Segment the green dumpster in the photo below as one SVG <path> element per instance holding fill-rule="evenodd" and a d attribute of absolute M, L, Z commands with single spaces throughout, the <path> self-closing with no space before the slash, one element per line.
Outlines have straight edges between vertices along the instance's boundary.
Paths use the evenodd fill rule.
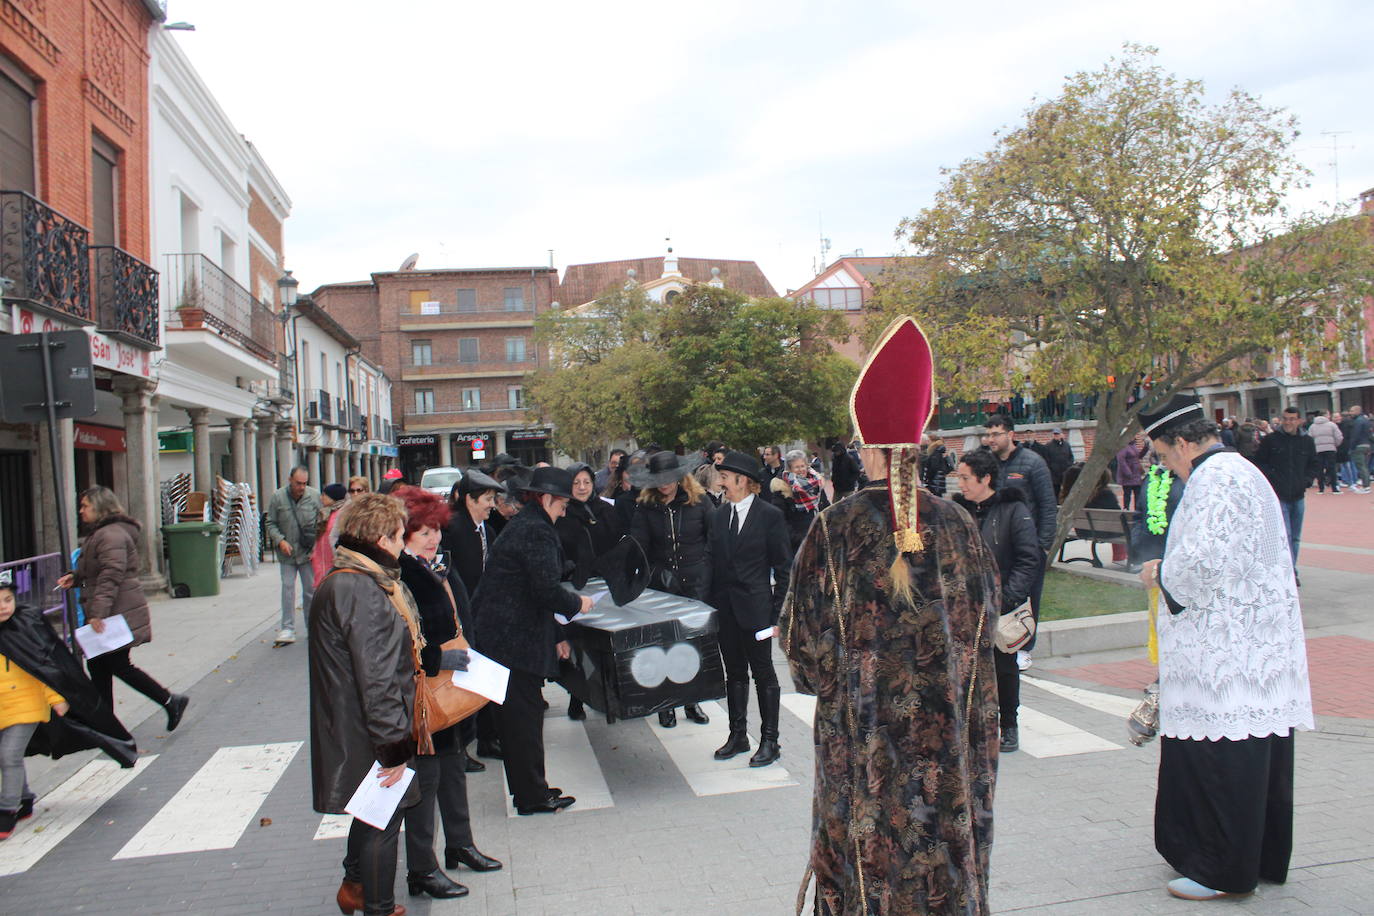
<path fill-rule="evenodd" d="M 211 522 L 184 522 L 163 526 L 162 531 L 168 550 L 170 562 L 170 591 L 174 597 L 201 597 L 218 595 L 220 590 L 220 570 L 219 539 L 222 529 L 219 524 Z"/>

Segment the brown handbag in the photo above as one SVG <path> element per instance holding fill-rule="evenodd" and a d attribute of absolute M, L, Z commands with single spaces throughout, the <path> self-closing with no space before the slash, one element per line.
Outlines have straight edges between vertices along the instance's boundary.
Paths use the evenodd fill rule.
<path fill-rule="evenodd" d="M 417 688 L 417 727 L 421 719 L 420 708 L 423 702 L 425 724 L 430 734 L 451 727 L 478 712 L 489 701 L 486 697 L 453 684 L 451 671 L 441 669 L 440 674 L 430 679 L 421 671 Z M 442 644 L 441 650 L 470 649 L 456 615 L 456 601 L 447 581 L 442 581 L 443 586 L 455 611 L 454 621 L 457 632 L 456 637 Z"/>

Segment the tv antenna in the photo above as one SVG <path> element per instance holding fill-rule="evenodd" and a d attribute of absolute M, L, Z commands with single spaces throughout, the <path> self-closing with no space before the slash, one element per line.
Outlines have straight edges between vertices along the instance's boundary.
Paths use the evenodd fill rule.
<path fill-rule="evenodd" d="M 1341 146 L 1339 136 L 1350 134 L 1349 130 L 1322 131 L 1322 136 L 1331 137 L 1331 159 L 1329 163 L 1333 170 L 1333 178 L 1336 202 L 1341 201 L 1339 170 L 1339 152 L 1340 148 L 1353 149 L 1353 145 Z"/>

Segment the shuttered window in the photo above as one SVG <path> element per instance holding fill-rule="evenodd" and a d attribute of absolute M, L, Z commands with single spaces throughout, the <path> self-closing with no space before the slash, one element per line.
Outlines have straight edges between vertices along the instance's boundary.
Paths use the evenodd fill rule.
<path fill-rule="evenodd" d="M 96 245 L 117 245 L 119 241 L 117 213 L 117 173 L 118 151 L 100 136 L 92 136 L 92 243 Z M 225 264 L 226 270 L 232 270 L 231 266 Z"/>
<path fill-rule="evenodd" d="M 0 188 L 25 191 L 36 196 L 35 151 L 33 123 L 33 93 L 0 71 Z"/>

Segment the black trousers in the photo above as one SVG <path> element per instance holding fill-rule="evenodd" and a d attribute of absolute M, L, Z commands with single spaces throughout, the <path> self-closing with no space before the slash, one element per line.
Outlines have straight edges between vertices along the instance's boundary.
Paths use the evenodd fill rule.
<path fill-rule="evenodd" d="M 415 875 L 429 874 L 440 867 L 435 851 L 435 819 L 436 801 L 445 836 L 445 848 L 474 846 L 470 821 L 463 748 L 457 740 L 448 740 L 441 749 L 436 739 L 436 755 L 417 755 L 411 762 L 420 788 L 420 802 L 405 811 L 406 853 L 407 871 Z"/>
<path fill-rule="evenodd" d="M 1041 562 L 1034 581 L 1032 584 L 1029 596 L 1033 618 L 1037 625 L 1037 630 L 1025 647 L 1025 651 L 1030 652 L 1035 648 L 1038 635 L 1038 625 L 1040 617 L 1040 607 L 1045 577 L 1050 557 L 1042 550 Z"/>
<path fill-rule="evenodd" d="M 773 639 L 757 640 L 754 633 L 739 627 L 730 611 L 718 613 L 718 639 L 725 668 L 727 681 L 748 682 L 751 670 L 757 687 L 778 687 L 778 679 L 772 663 L 772 653 Z"/>
<path fill-rule="evenodd" d="M 131 645 L 121 649 L 88 659 L 87 666 L 91 680 L 112 711 L 114 707 L 112 678 L 116 677 L 158 704 L 165 706 L 170 699 L 170 692 L 150 676 L 132 663 L 130 657 Z"/>
<path fill-rule="evenodd" d="M 1336 453 L 1332 451 L 1327 452 L 1317 452 L 1319 467 L 1317 481 L 1319 492 L 1323 492 L 1328 483 L 1333 492 L 1338 491 L 1339 487 L 1337 471 Z"/>
<path fill-rule="evenodd" d="M 475 733 L 478 741 L 486 742 L 500 739 L 496 720 L 496 712 L 499 707 L 494 704 L 487 704 L 475 715 Z"/>
<path fill-rule="evenodd" d="M 1001 728 L 1018 727 L 1019 690 L 1020 670 L 1014 653 L 1006 653 L 994 648 L 994 656 L 999 706 L 1000 722 Z"/>
<path fill-rule="evenodd" d="M 395 879 L 400 825 L 407 809 L 399 807 L 386 828 L 379 830 L 357 818 L 353 819 L 347 842 L 346 855 L 343 861 L 345 881 L 362 883 L 366 916 L 390 916 L 395 906 Z"/>
<path fill-rule="evenodd" d="M 508 786 L 517 806 L 535 806 L 548 798 L 548 785 L 545 773 L 543 730 L 542 677 L 512 669 L 509 676 L 505 702 L 497 711 L 497 722 Z"/>

